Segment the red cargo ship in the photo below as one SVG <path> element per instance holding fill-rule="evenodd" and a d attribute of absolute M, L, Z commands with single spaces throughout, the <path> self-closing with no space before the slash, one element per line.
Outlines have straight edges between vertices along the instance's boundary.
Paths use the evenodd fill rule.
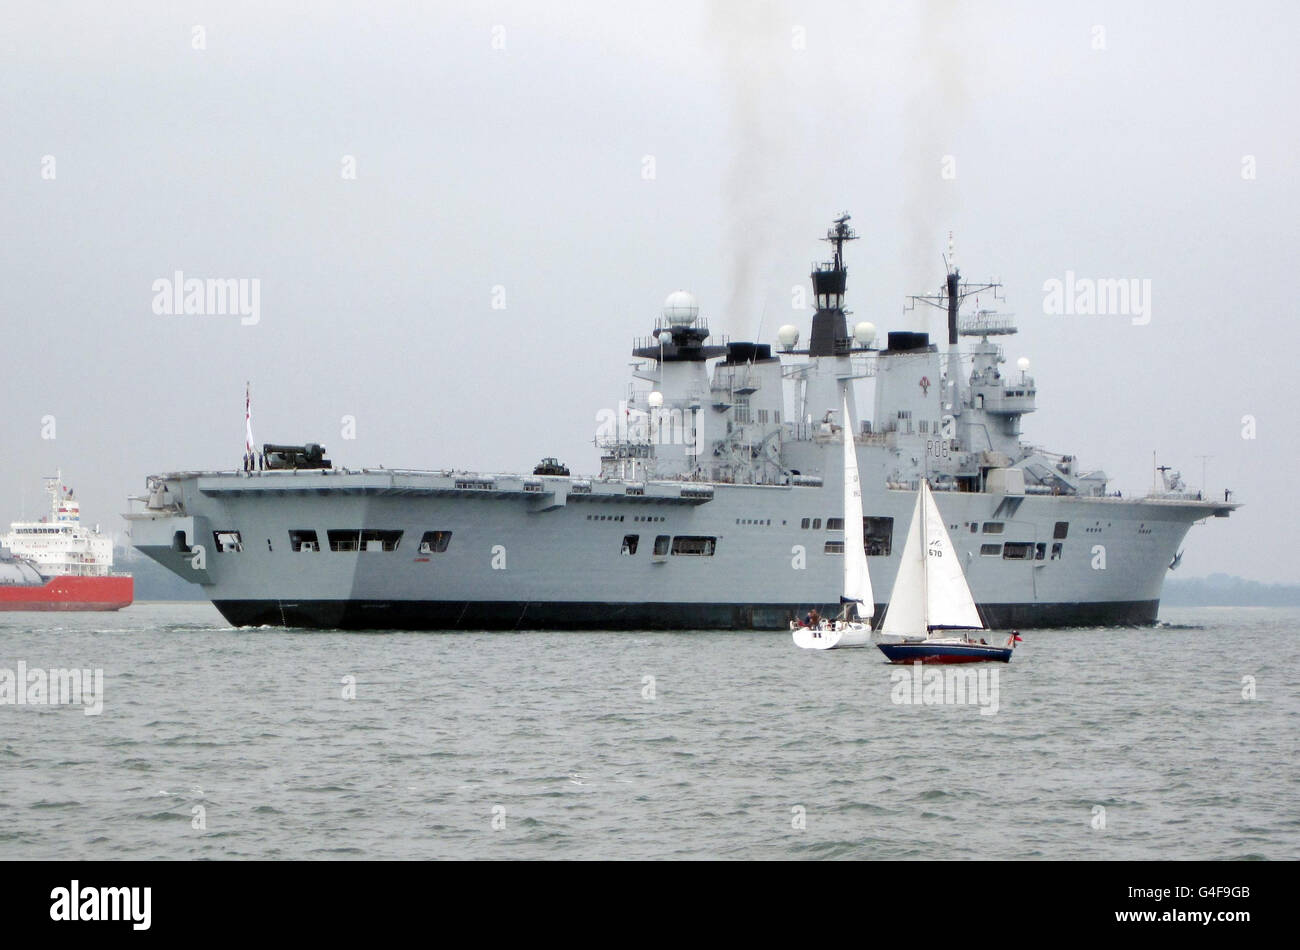
<path fill-rule="evenodd" d="M 92 531 L 81 524 L 79 505 L 72 491 L 62 484 L 61 473 L 44 480 L 51 497 L 51 514 L 37 522 L 13 522 L 8 533 L 0 540 L 0 611 L 110 611 L 127 606 L 133 602 L 133 577 L 113 572 L 112 540 L 96 528 Z"/>

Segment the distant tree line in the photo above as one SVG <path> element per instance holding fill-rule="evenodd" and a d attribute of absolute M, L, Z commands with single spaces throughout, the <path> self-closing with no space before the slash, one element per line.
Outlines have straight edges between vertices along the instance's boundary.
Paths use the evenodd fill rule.
<path fill-rule="evenodd" d="M 1300 606 L 1300 584 L 1267 584 L 1219 573 L 1203 578 L 1166 578 L 1160 603 L 1170 606 Z"/>

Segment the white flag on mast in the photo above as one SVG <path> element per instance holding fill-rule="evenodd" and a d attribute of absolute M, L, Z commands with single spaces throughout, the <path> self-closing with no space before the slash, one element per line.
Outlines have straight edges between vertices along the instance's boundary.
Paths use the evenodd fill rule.
<path fill-rule="evenodd" d="M 251 423 L 251 389 L 250 384 L 246 382 L 246 411 L 245 426 L 246 454 L 250 455 L 254 455 L 254 438 Z"/>

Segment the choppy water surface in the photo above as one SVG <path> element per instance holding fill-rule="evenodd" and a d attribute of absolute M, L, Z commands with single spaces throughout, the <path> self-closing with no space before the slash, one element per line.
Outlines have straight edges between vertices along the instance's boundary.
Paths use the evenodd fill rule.
<path fill-rule="evenodd" d="M 140 604 L 115 614 L 0 614 L 0 669 L 98 667 L 104 670 L 104 712 L 86 717 L 80 707 L 0 705 L 0 858 L 1244 858 L 1300 858 L 1297 735 L 1300 610 L 1236 608 L 1168 608 L 1158 629 L 1029 631 L 1010 666 L 998 665 L 998 711 L 985 716 L 978 705 L 901 705 L 879 650 L 801 653 L 783 633 L 335 633 L 232 629 L 206 604 Z M 1243 699 L 1243 677 L 1254 677 L 1255 699 Z M 346 677 L 355 677 L 355 699 L 343 699 Z"/>

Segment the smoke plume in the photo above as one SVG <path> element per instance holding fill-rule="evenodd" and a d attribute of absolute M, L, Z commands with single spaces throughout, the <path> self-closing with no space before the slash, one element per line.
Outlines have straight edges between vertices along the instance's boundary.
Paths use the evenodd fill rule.
<path fill-rule="evenodd" d="M 791 198 L 787 164 L 793 131 L 787 116 L 788 89 L 785 77 L 791 51 L 790 24 L 779 16 L 775 0 L 714 0 L 709 20 L 710 44 L 717 51 L 729 113 L 730 158 L 722 180 L 729 296 L 721 322 L 724 331 L 744 340 L 754 336 L 761 318 L 765 288 L 771 286 L 776 275 L 788 272 L 788 263 L 776 260 L 776 229 Z M 769 318 L 763 332 L 773 329 Z"/>

